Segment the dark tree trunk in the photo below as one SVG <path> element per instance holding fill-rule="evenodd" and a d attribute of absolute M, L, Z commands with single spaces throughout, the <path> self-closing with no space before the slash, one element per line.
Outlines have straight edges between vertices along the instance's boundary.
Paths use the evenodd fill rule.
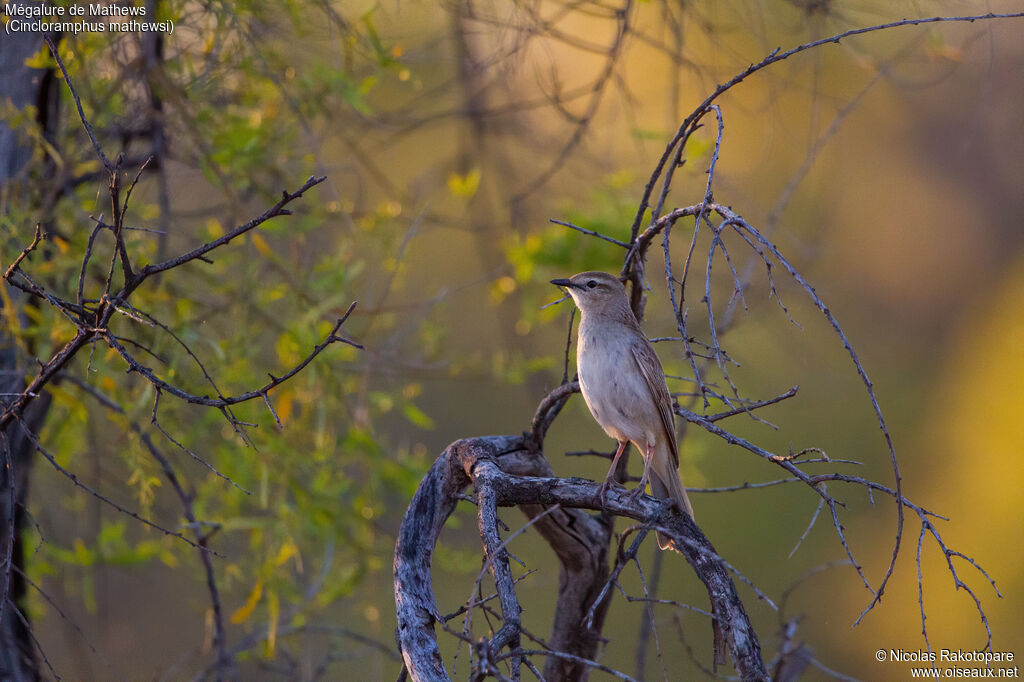
<path fill-rule="evenodd" d="M 0 679 L 18 682 L 41 679 L 24 601 L 27 584 L 24 577 L 24 555 L 21 538 L 25 524 L 29 477 L 33 459 L 33 446 L 18 422 L 11 422 L 0 436 L 0 581 Z M 42 36 L 36 33 L 11 33 L 3 37 L 3 47 L 0 51 L 0 102 L 9 101 L 19 108 L 32 104 L 37 107 L 37 124 L 45 137 L 49 137 L 52 129 L 55 103 L 51 73 L 24 65 L 43 45 Z M 21 143 L 14 131 L 0 120 L 0 205 L 44 194 L 39 188 L 33 188 L 24 171 L 32 156 L 32 148 Z M 29 356 L 4 330 L 0 335 L 0 404 L 24 389 Z M 49 406 L 49 396 L 44 394 L 32 402 L 22 417 L 25 425 L 35 431 L 42 424 Z M 20 293 L 10 288 L 10 300 L 16 307 L 27 304 Z M 25 245 L 30 240 L 33 226 L 24 227 Z M 20 231 L 8 238 L 17 244 Z M 15 0 L 14 4 L 29 4 L 24 0 Z"/>

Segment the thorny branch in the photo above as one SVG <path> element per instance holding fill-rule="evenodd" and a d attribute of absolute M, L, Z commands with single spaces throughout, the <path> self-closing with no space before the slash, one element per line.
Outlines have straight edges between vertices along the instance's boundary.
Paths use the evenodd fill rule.
<path fill-rule="evenodd" d="M 193 394 L 162 379 L 133 356 L 109 329 L 109 323 L 114 314 L 124 311 L 132 294 L 152 275 L 172 269 L 199 258 L 274 217 L 289 214 L 283 207 L 298 198 L 310 188 L 324 181 L 324 177 L 311 178 L 294 193 L 283 192 L 282 198 L 262 215 L 218 238 L 182 255 L 157 264 L 145 266 L 127 280 L 122 289 L 111 296 L 102 296 L 95 305 L 79 305 L 48 291 L 31 280 L 19 264 L 34 247 L 36 239 L 5 272 L 4 280 L 30 294 L 46 301 L 74 324 L 77 330 L 74 336 L 42 366 L 22 394 L 9 403 L 0 415 L 0 428 L 5 427 L 71 360 L 84 347 L 95 339 L 103 340 L 122 357 L 130 371 L 138 373 L 157 388 L 190 403 L 220 408 L 266 396 L 268 392 L 299 372 L 329 345 L 339 342 L 362 348 L 359 344 L 337 334 L 352 311 L 354 303 L 324 339 L 310 354 L 280 377 L 271 376 L 271 380 L 261 387 L 235 396 L 213 398 Z M 232 426 L 237 428 L 241 423 L 229 416 Z M 123 244 L 123 235 L 115 234 L 115 241 Z"/>
<path fill-rule="evenodd" d="M 927 530 L 943 552 L 957 589 L 964 589 L 971 596 L 987 635 L 986 648 L 992 649 L 992 633 L 979 598 L 960 578 L 952 560 L 959 557 L 976 569 L 1001 597 L 995 583 L 976 562 L 945 545 L 931 519 L 943 517 L 912 502 L 903 495 L 899 471 L 892 442 L 871 383 L 849 340 L 831 311 L 813 288 L 777 248 L 744 219 L 729 208 L 714 202 L 697 204 L 675 209 L 655 221 L 637 237 L 631 250 L 641 257 L 658 233 L 668 231 L 675 222 L 686 216 L 699 216 L 705 209 L 722 219 L 713 239 L 720 240 L 720 232 L 728 228 L 740 236 L 764 263 L 769 274 L 776 264 L 781 265 L 807 294 L 841 340 L 866 388 L 880 425 L 893 467 L 895 484 L 891 487 L 860 477 L 839 473 L 809 474 L 800 467 L 822 461 L 841 463 L 826 457 L 821 460 L 800 460 L 795 457 L 775 454 L 716 425 L 717 421 L 774 404 L 797 395 L 796 387 L 774 398 L 761 401 L 741 401 L 740 407 L 714 414 L 703 415 L 678 405 L 675 409 L 680 416 L 730 444 L 740 447 L 785 469 L 792 477 L 762 484 L 746 484 L 715 489 L 707 492 L 724 492 L 800 481 L 809 486 L 820 499 L 820 503 L 829 508 L 838 538 L 852 565 L 872 595 L 872 600 L 857 619 L 855 625 L 878 604 L 892 571 L 902 532 L 903 510 L 907 509 L 917 515 L 922 525 L 921 543 Z M 861 486 L 868 491 L 880 492 L 892 498 L 897 505 L 899 522 L 893 557 L 885 574 L 877 586 L 873 586 L 856 560 L 839 518 L 839 510 L 846 504 L 831 495 L 826 486 L 831 481 Z M 568 386 L 562 385 L 541 402 L 545 424 L 555 419 L 550 406 L 553 397 L 563 398 Z M 712 360 L 723 353 L 715 337 L 709 344 Z M 677 320 L 685 320 L 685 313 L 676 305 L 674 309 Z M 922 595 L 922 630 L 928 644 Z M 716 393 L 716 397 L 728 403 L 726 398 Z M 918 556 L 919 588 L 921 568 Z"/>

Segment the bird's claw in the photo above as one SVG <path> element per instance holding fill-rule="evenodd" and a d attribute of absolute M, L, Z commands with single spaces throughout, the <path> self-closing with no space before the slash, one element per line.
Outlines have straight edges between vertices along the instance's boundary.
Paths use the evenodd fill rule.
<path fill-rule="evenodd" d="M 605 480 L 599 488 L 594 498 L 594 502 L 604 508 L 606 508 L 606 499 L 607 493 L 614 483 L 609 480 Z"/>
<path fill-rule="evenodd" d="M 640 498 L 645 495 L 645 486 L 639 486 L 630 491 L 627 495 L 627 500 L 631 503 L 635 503 Z"/>

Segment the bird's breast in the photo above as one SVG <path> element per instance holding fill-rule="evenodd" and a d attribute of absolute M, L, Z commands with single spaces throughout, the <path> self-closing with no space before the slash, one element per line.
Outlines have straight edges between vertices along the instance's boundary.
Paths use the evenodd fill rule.
<path fill-rule="evenodd" d="M 641 443 L 648 439 L 642 426 L 645 414 L 655 409 L 639 375 L 630 350 L 631 338 L 614 327 L 601 333 L 587 325 L 581 323 L 577 353 L 577 365 L 583 397 L 593 417 L 608 435 L 619 441 L 628 440 Z"/>

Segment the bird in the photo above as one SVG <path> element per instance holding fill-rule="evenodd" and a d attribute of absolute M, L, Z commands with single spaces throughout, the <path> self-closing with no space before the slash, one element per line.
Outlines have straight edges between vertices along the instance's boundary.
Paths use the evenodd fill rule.
<path fill-rule="evenodd" d="M 581 392 L 591 414 L 607 435 L 615 439 L 618 446 L 609 471 L 597 495 L 602 499 L 614 481 L 616 466 L 628 443 L 632 441 L 644 458 L 642 481 L 632 495 L 643 494 L 649 481 L 654 497 L 670 500 L 693 519 L 693 509 L 678 474 L 679 458 L 674 426 L 672 401 L 661 362 L 631 309 L 625 287 L 618 277 L 604 272 L 586 271 L 568 278 L 551 280 L 552 284 L 565 288 L 581 312 L 577 338 L 577 369 Z M 661 549 L 672 547 L 671 540 L 659 533 L 658 542 Z"/>

